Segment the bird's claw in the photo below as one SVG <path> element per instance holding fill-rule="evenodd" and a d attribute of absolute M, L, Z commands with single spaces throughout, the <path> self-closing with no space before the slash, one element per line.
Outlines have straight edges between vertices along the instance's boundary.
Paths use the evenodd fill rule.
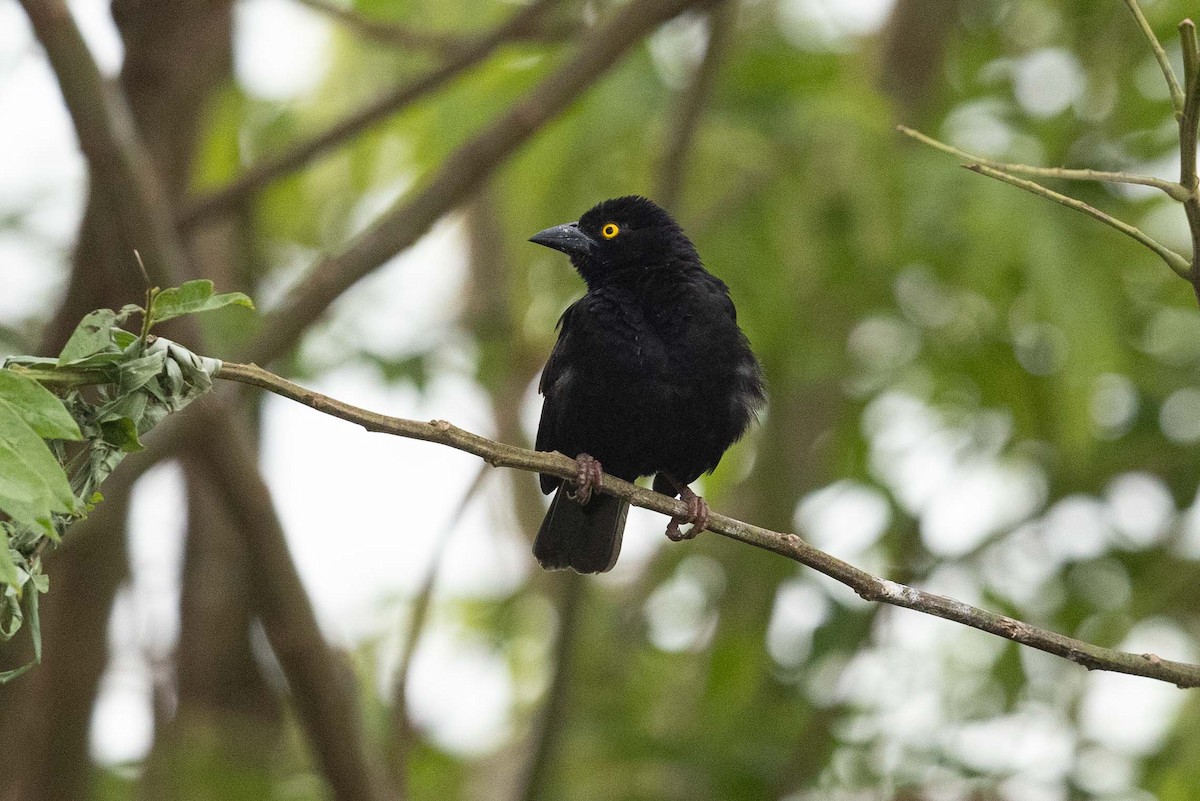
<path fill-rule="evenodd" d="M 687 504 L 688 512 L 686 516 L 672 518 L 666 530 L 666 537 L 676 542 L 693 538 L 707 527 L 710 516 L 710 510 L 703 498 L 697 495 L 689 488 L 684 486 L 680 493 L 680 498 Z M 682 523 L 691 523 L 690 527 L 685 531 L 681 530 Z"/>
<path fill-rule="evenodd" d="M 576 458 L 577 470 L 576 478 L 573 486 L 568 493 L 568 497 L 585 506 L 591 498 L 593 490 L 601 488 L 603 483 L 603 469 L 601 464 L 598 460 L 586 453 L 581 453 Z"/>

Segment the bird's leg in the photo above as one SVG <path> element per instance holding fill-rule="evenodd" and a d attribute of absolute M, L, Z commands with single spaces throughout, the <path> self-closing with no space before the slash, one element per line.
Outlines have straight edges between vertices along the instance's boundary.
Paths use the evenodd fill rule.
<path fill-rule="evenodd" d="M 576 481 L 568 490 L 568 496 L 582 505 L 586 505 L 591 497 L 593 490 L 602 487 L 603 473 L 602 465 L 598 460 L 586 453 L 581 453 L 576 457 L 577 467 Z"/>
<path fill-rule="evenodd" d="M 685 484 L 681 484 L 666 474 L 659 474 L 665 476 L 670 484 L 674 486 L 679 496 L 688 506 L 688 514 L 684 517 L 678 517 L 672 518 L 666 529 L 666 536 L 673 541 L 680 541 L 693 538 L 707 527 L 710 515 L 710 510 L 704 499 L 696 494 Z M 680 529 L 682 523 L 691 523 L 690 527 L 685 532 Z"/>

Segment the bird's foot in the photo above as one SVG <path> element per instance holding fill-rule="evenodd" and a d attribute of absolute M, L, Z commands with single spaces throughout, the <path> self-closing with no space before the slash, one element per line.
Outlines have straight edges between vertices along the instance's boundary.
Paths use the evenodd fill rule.
<path fill-rule="evenodd" d="M 693 538 L 707 527 L 710 515 L 710 510 L 703 498 L 697 495 L 685 484 L 680 490 L 680 497 L 688 506 L 687 516 L 672 518 L 666 530 L 666 536 L 673 541 L 680 541 Z M 682 531 L 680 526 L 684 523 L 690 523 L 690 527 L 686 531 Z"/>
<path fill-rule="evenodd" d="M 586 453 L 581 453 L 576 457 L 577 471 L 575 482 L 568 492 L 568 497 L 585 506 L 591 498 L 593 490 L 601 488 L 603 480 L 603 469 L 601 464 L 598 460 Z"/>

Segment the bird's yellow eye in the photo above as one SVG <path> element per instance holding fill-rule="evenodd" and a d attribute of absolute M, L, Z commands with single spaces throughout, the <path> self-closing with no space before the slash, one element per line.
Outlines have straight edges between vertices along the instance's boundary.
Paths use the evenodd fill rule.
<path fill-rule="evenodd" d="M 610 240 L 614 238 L 619 234 L 620 230 L 619 226 L 614 223 L 610 222 L 605 224 L 601 230 L 602 236 L 606 239 Z"/>

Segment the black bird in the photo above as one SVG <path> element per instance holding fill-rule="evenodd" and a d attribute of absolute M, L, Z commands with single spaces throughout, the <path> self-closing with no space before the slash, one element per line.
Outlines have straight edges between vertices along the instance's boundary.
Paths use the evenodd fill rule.
<path fill-rule="evenodd" d="M 765 400 L 760 366 L 738 324 L 726 284 L 705 270 L 691 241 L 668 212 L 644 197 L 630 196 L 601 202 L 576 221 L 541 231 L 529 240 L 566 253 L 588 287 L 585 295 L 565 310 L 559 322 L 559 336 L 543 372 L 538 390 L 545 396 L 535 448 L 560 452 L 579 461 L 577 481 L 558 491 L 536 537 L 532 552 L 544 568 L 596 573 L 611 570 L 619 554 L 629 504 L 612 496 L 592 493 L 604 472 L 631 481 L 654 474 L 654 490 L 687 501 L 690 515 L 670 521 L 666 534 L 676 540 L 693 536 L 707 526 L 708 506 L 686 485 L 715 468 L 728 447 L 741 437 Z M 550 494 L 564 482 L 554 476 L 540 476 L 542 492 Z M 692 523 L 687 533 L 679 530 L 683 522 Z"/>

